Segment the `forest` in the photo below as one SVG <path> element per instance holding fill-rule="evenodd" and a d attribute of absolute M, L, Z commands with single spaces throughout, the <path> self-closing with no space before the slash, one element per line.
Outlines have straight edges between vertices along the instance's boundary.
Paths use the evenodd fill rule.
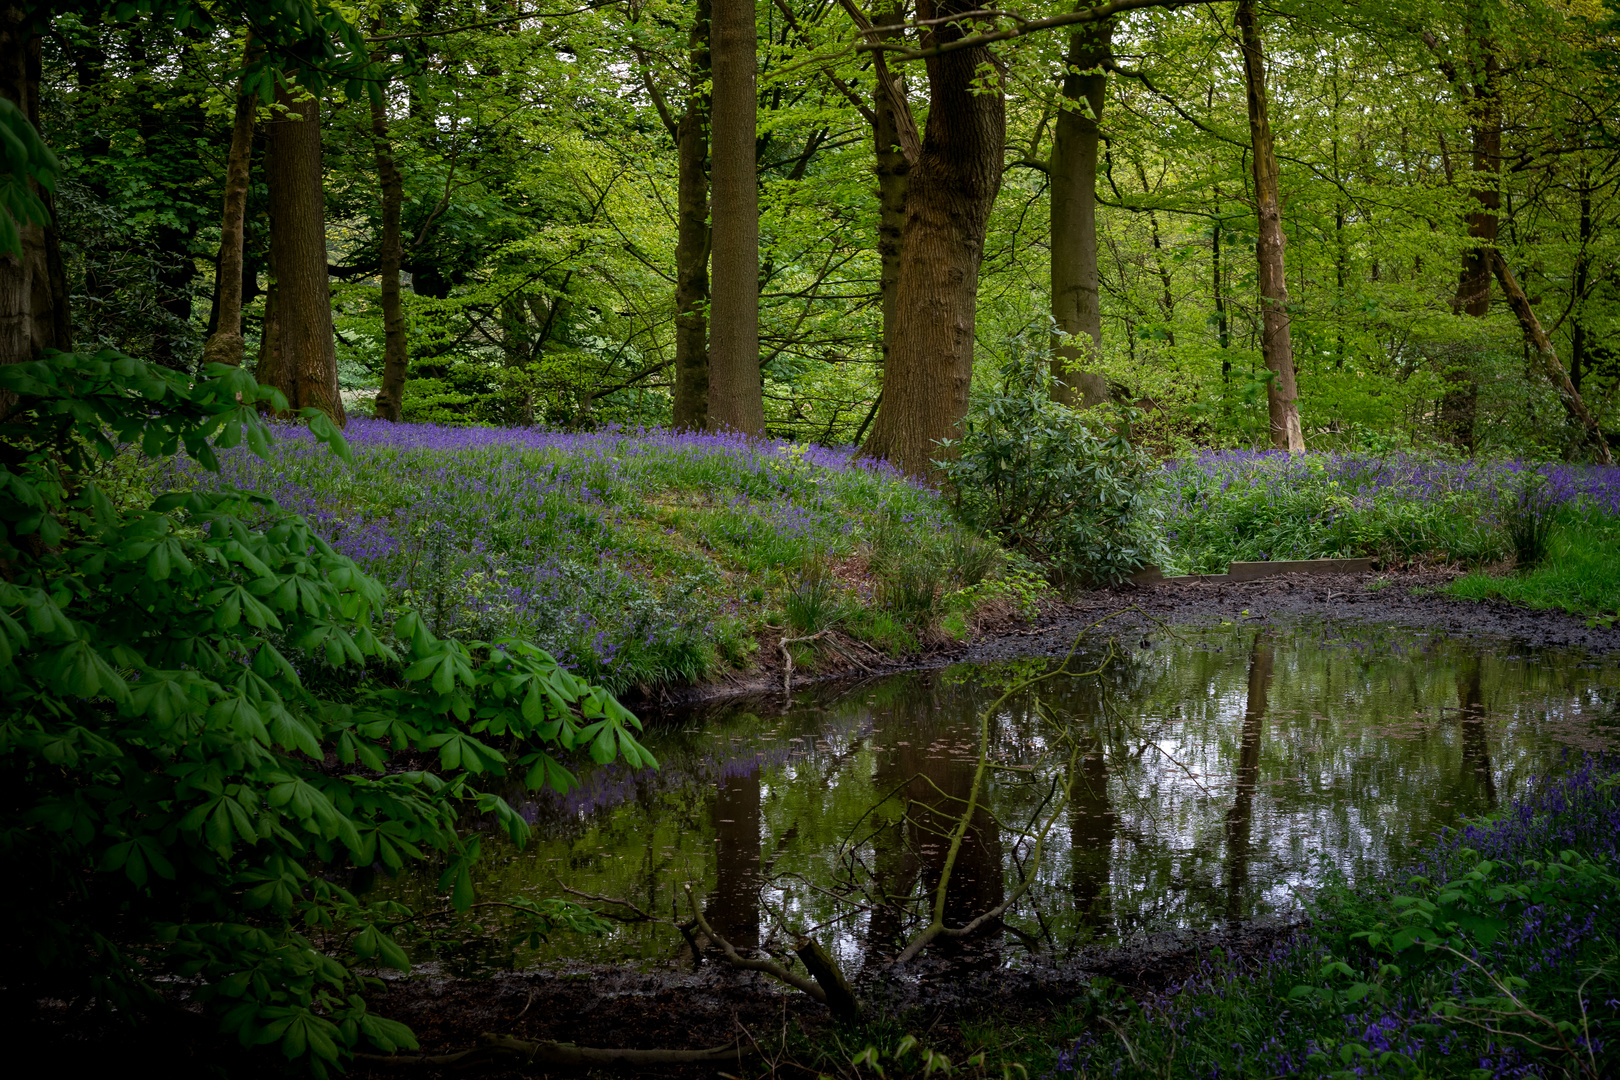
<path fill-rule="evenodd" d="M 1620 543 L 1620 14 L 1608 0 L 1067 0 L 1013 10 L 945 0 L 0 0 L 0 867 L 0 998 L 8 1025 L 67 1072 L 139 1067 L 202 1075 L 822 1077 L 1605 1077 L 1620 1070 Z"/>
<path fill-rule="evenodd" d="M 748 13 L 697 5 L 603 3 L 557 12 L 443 3 L 326 13 L 325 40 L 285 59 L 265 51 L 298 37 L 275 5 L 185 20 L 182 7 L 56 7 L 32 71 L 15 73 L 65 171 L 54 200 L 59 268 L 41 346 L 114 347 L 181 370 L 196 368 L 211 337 L 301 407 L 448 424 L 713 427 L 865 449 L 918 473 L 1008 352 L 1056 346 L 1061 387 L 1078 400 L 1133 403 L 1164 447 L 1270 445 L 1275 412 L 1283 447 L 1350 448 L 1375 440 L 1596 458 L 1620 373 L 1609 344 L 1616 315 L 1614 79 L 1610 13 L 1595 4 L 1158 4 L 1130 0 L 1052 12 L 767 3 Z"/>

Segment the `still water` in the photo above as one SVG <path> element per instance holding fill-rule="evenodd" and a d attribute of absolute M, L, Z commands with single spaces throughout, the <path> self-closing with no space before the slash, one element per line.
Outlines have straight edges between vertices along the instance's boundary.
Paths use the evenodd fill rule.
<path fill-rule="evenodd" d="M 1273 629 L 1243 625 L 1088 643 L 1067 667 L 1078 674 L 1058 674 L 995 703 L 1009 687 L 1058 667 L 1049 660 L 958 666 L 701 710 L 649 725 L 645 740 L 663 767 L 638 773 L 614 766 L 587 771 L 570 795 L 507 793 L 535 827 L 525 851 L 488 837 L 478 887 L 482 898 L 564 896 L 561 886 L 623 899 L 664 918 L 689 918 L 688 885 L 714 927 L 741 948 L 809 929 L 854 973 L 889 956 L 922 924 L 984 749 L 984 783 L 950 879 L 945 922 L 956 926 L 1002 903 L 1030 878 L 988 947 L 999 963 L 1038 949 L 1059 956 L 1081 945 L 1288 912 L 1329 872 L 1357 881 L 1401 865 L 1436 831 L 1497 807 L 1576 751 L 1610 748 L 1620 735 L 1620 666 L 1490 642 L 1356 624 L 1308 623 Z M 435 954 L 456 969 L 580 960 L 652 963 L 684 956 L 682 935 L 670 924 L 625 924 L 605 940 L 565 935 L 515 953 L 500 934 Z M 405 901 L 437 908 L 432 877 L 382 885 Z"/>

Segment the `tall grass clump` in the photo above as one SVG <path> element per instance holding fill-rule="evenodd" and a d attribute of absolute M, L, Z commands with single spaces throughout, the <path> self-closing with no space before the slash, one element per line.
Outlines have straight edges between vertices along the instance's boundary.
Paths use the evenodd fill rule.
<path fill-rule="evenodd" d="M 1273 1076 L 1508 1077 L 1611 1077 L 1620 1069 L 1620 912 L 1612 900 L 1620 891 L 1615 862 L 1620 835 L 1620 776 L 1614 759 L 1586 758 L 1568 774 L 1518 801 L 1497 818 L 1443 834 L 1408 873 L 1356 889 L 1332 884 L 1316 900 L 1312 923 L 1244 970 L 1216 957 L 1184 985 L 1141 1004 L 1103 993 L 1083 1004 L 1103 1014 L 1096 1026 L 1059 1054 L 1053 1076 L 1164 1077 Z"/>
<path fill-rule="evenodd" d="M 245 452 L 224 453 L 218 476 L 183 461 L 170 467 L 165 482 L 198 488 L 236 487 L 264 491 L 283 507 L 306 517 L 327 542 L 387 585 L 391 602 L 420 608 L 437 634 L 473 641 L 515 633 L 537 642 L 570 667 L 619 691 L 629 686 L 701 680 L 722 667 L 748 663 L 758 632 L 781 613 L 801 566 L 855 554 L 876 531 L 889 530 L 895 547 L 935 552 L 960 533 L 938 492 L 850 452 L 729 436 L 614 430 L 586 433 L 395 424 L 356 418 L 345 432 L 356 457 L 352 466 L 317 451 L 307 434 L 286 430 L 265 461 Z"/>
<path fill-rule="evenodd" d="M 1230 561 L 1266 561 L 1336 557 L 1376 557 L 1387 566 L 1432 563 L 1482 564 L 1506 558 L 1517 547 L 1516 534 L 1531 544 L 1550 513 L 1566 508 L 1606 515 L 1620 514 L 1620 468 L 1536 465 L 1513 461 L 1460 461 L 1409 454 L 1305 454 L 1239 451 L 1207 454 L 1167 466 L 1162 496 L 1170 568 L 1184 572 L 1221 572 Z"/>

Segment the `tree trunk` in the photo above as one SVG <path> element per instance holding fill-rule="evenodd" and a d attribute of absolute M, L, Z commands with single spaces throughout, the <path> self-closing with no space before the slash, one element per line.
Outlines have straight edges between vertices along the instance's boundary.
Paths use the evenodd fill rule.
<path fill-rule="evenodd" d="M 402 404 L 409 359 L 408 333 L 402 303 L 400 277 L 402 253 L 401 216 L 403 197 L 403 175 L 392 155 L 385 99 L 371 102 L 371 124 L 381 196 L 382 230 L 380 249 L 380 298 L 384 320 L 385 342 L 383 380 L 373 408 L 376 418 L 398 423 L 402 418 Z M 380 51 L 372 57 L 380 64 L 384 58 Z"/>
<path fill-rule="evenodd" d="M 1231 361 L 1227 351 L 1230 346 L 1230 333 L 1228 313 L 1225 305 L 1221 255 L 1221 236 L 1225 223 L 1220 212 L 1220 190 L 1217 184 L 1213 190 L 1213 203 L 1214 221 L 1212 229 L 1212 287 L 1217 329 L 1217 343 L 1222 352 L 1221 375 L 1223 382 L 1229 380 L 1231 369 Z"/>
<path fill-rule="evenodd" d="M 260 380 L 282 391 L 293 410 L 311 406 L 323 410 L 340 426 L 346 422 L 337 379 L 324 218 L 319 101 L 300 87 L 283 83 L 276 98 L 286 111 L 267 123 L 266 171 L 269 184 L 272 291 L 266 308 L 265 347 L 257 374 Z"/>
<path fill-rule="evenodd" d="M 879 198 L 878 246 L 880 259 L 880 288 L 882 323 L 881 360 L 886 365 L 892 350 L 896 319 L 907 188 L 910 163 L 904 151 L 901 132 L 902 119 L 897 113 L 896 98 L 903 99 L 903 88 L 898 96 L 885 87 L 881 71 L 876 79 L 873 99 L 875 168 Z M 896 26 L 906 21 L 904 0 L 890 0 L 873 14 L 876 26 Z M 898 38 L 902 32 L 892 31 L 883 37 Z"/>
<path fill-rule="evenodd" d="M 66 280 L 54 223 L 48 227 L 29 224 L 19 227 L 21 255 L 0 254 L 0 364 L 35 360 L 44 348 L 71 349 L 71 327 L 66 300 Z M 41 55 L 37 27 L 24 5 L 13 3 L 0 8 L 0 93 L 17 106 L 37 128 Z M 0 394 L 0 416 L 10 408 L 10 394 Z M 54 213 L 54 201 L 47 192 L 39 191 L 42 201 Z"/>
<path fill-rule="evenodd" d="M 998 85 L 988 92 L 976 92 L 980 68 L 995 63 L 987 48 L 975 47 L 931 57 L 926 61 L 930 88 L 930 107 L 921 150 L 909 173 L 893 346 L 886 368 L 882 404 L 863 453 L 887 459 L 908 475 L 924 476 L 932 473 L 932 461 L 942 455 L 937 441 L 958 436 L 958 426 L 967 409 L 973 362 L 976 292 L 988 218 L 1000 186 L 1006 125 L 1004 96 Z M 965 0 L 919 0 L 919 20 L 937 19 L 975 10 Z M 963 32 L 948 24 L 940 24 L 923 38 L 924 48 L 957 39 Z"/>
<path fill-rule="evenodd" d="M 1578 204 L 1579 208 L 1578 231 L 1579 247 L 1576 255 L 1571 319 L 1570 378 L 1573 387 L 1579 392 L 1585 373 L 1588 344 L 1585 320 L 1587 295 L 1590 284 L 1590 245 L 1593 238 L 1592 189 L 1590 171 L 1583 162 L 1578 187 Z"/>
<path fill-rule="evenodd" d="M 1263 49 L 1257 23 L 1255 0 L 1238 0 L 1236 20 L 1240 31 L 1245 73 L 1258 224 L 1257 265 L 1263 317 L 1262 354 L 1265 365 L 1272 375 L 1267 388 L 1270 435 L 1273 448 L 1302 453 L 1304 445 L 1299 417 L 1286 284 L 1285 239 L 1281 224 L 1279 171 L 1269 124 Z"/>
<path fill-rule="evenodd" d="M 708 429 L 757 436 L 765 434 L 758 351 L 758 212 L 756 166 L 756 29 L 754 0 L 716 0 L 712 6 L 712 182 L 713 186 L 712 281 Z"/>
<path fill-rule="evenodd" d="M 1529 300 L 1518 283 L 1500 252 L 1494 248 L 1485 249 L 1489 267 L 1495 274 L 1507 298 L 1510 307 L 1518 319 L 1527 340 L 1547 376 L 1557 391 L 1571 420 L 1581 427 L 1592 444 L 1598 460 L 1604 465 L 1613 464 L 1609 446 L 1596 419 L 1588 410 L 1558 358 L 1555 349 L 1536 316 Z"/>
<path fill-rule="evenodd" d="M 707 428 L 710 387 L 707 308 L 710 298 L 709 260 L 710 245 L 708 173 L 709 141 L 709 99 L 706 87 L 711 77 L 709 0 L 698 0 L 689 39 L 691 67 L 687 105 L 676 131 L 678 166 L 678 227 L 675 257 L 676 273 L 675 389 L 672 405 L 672 424 L 676 429 L 698 431 Z"/>
<path fill-rule="evenodd" d="M 1052 364 L 1053 396 L 1061 402 L 1089 407 L 1109 401 L 1107 378 L 1094 371 L 1102 340 L 1095 202 L 1100 117 L 1105 101 L 1106 77 L 1100 66 L 1110 58 L 1114 21 L 1110 19 L 1083 25 L 1071 32 L 1050 164 L 1050 267 L 1052 315 L 1057 333 Z"/>
<path fill-rule="evenodd" d="M 1498 180 L 1501 156 L 1501 103 L 1499 89 L 1499 66 L 1492 41 L 1483 38 L 1477 42 L 1484 59 L 1476 70 L 1474 86 L 1458 86 L 1467 97 L 1471 114 L 1472 166 L 1475 187 L 1470 191 L 1476 207 L 1468 216 L 1469 237 L 1473 242 L 1463 254 L 1454 306 L 1455 311 L 1483 319 L 1489 312 L 1492 271 L 1489 250 L 1495 244 L 1499 231 L 1500 190 Z M 1440 424 L 1444 438 L 1472 454 L 1475 444 L 1474 431 L 1477 411 L 1478 377 L 1472 367 L 1459 363 L 1442 373 L 1447 386 L 1440 404 Z"/>
<path fill-rule="evenodd" d="M 244 353 L 242 323 L 246 202 L 249 185 L 254 122 L 258 101 L 254 95 L 242 95 L 239 83 L 228 161 L 223 204 L 221 242 L 216 275 L 216 309 L 213 329 L 206 341 L 203 354 L 203 364 L 216 363 L 240 366 Z"/>

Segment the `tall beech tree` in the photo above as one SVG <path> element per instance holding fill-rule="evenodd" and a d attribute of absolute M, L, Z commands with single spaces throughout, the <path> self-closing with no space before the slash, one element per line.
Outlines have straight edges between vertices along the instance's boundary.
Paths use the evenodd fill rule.
<path fill-rule="evenodd" d="M 710 430 L 762 435 L 765 425 L 759 363 L 759 220 L 756 169 L 756 65 L 757 33 L 753 0 L 713 0 L 711 9 L 712 115 L 712 287 L 707 426 Z"/>
<path fill-rule="evenodd" d="M 1053 354 L 1054 397 L 1067 403 L 1093 406 L 1109 400 L 1107 379 L 1093 370 L 1093 361 L 1102 344 L 1102 318 L 1098 263 L 1095 189 L 1097 180 L 1099 135 L 1106 88 L 1105 64 L 1110 62 L 1114 20 L 1109 18 L 1081 25 L 1070 33 L 1049 167 L 1050 189 L 1050 275 L 1051 313 L 1059 338 Z M 1082 0 L 1082 7 L 1095 6 Z"/>
<path fill-rule="evenodd" d="M 277 114 L 267 122 L 266 170 L 269 184 L 271 284 L 266 304 L 262 345 L 256 374 L 260 381 L 283 392 L 291 408 L 318 407 L 341 426 L 347 422 L 338 387 L 325 226 L 319 98 L 289 77 L 277 87 Z"/>
<path fill-rule="evenodd" d="M 672 425 L 679 429 L 702 430 L 708 425 L 709 397 L 708 303 L 710 298 L 709 147 L 710 112 L 708 87 L 711 77 L 710 43 L 711 0 L 696 0 L 689 38 L 689 66 L 686 105 L 673 133 L 677 150 L 678 188 L 677 193 L 675 374 L 672 407 Z"/>
<path fill-rule="evenodd" d="M 241 365 L 244 354 L 242 315 L 244 277 L 246 208 L 250 181 L 252 149 L 258 98 L 244 92 L 238 82 L 223 201 L 220 248 L 217 261 L 215 327 L 205 342 L 203 362 Z M 247 47 L 248 55 L 252 52 L 251 40 Z"/>
<path fill-rule="evenodd" d="M 20 254 L 0 254 L 0 363 L 16 363 L 35 359 L 43 349 L 72 347 L 66 285 L 59 240 L 53 222 L 22 220 L 19 224 Z M 0 7 L 0 94 L 37 128 L 39 124 L 41 46 L 38 21 L 44 14 L 26 4 L 12 3 Z M 41 197 L 48 212 L 54 204 L 50 194 L 30 179 L 29 186 Z M 0 410 L 9 404 L 0 397 Z"/>
<path fill-rule="evenodd" d="M 1006 131 L 1005 97 L 994 58 L 986 47 L 976 45 L 926 57 L 930 107 L 918 156 L 907 177 L 906 212 L 897 285 L 894 338 L 884 372 L 883 397 L 863 453 L 887 459 L 907 474 L 926 476 L 940 453 L 939 440 L 955 437 L 967 407 L 973 367 L 977 289 L 988 220 L 1001 185 Z M 944 20 L 978 9 L 967 0 L 919 0 L 916 14 L 927 29 L 921 43 L 924 50 L 965 38 L 963 27 Z"/>
<path fill-rule="evenodd" d="M 1255 202 L 1258 220 L 1257 265 L 1262 315 L 1262 356 L 1271 377 L 1266 385 L 1270 436 L 1273 447 L 1295 453 L 1305 450 L 1298 408 L 1286 275 L 1285 236 L 1282 228 L 1279 171 L 1270 124 L 1263 46 L 1258 26 L 1255 0 L 1239 0 L 1236 13 L 1246 85 Z"/>
<path fill-rule="evenodd" d="M 381 200 L 381 234 L 379 238 L 379 258 L 380 300 L 383 313 L 385 341 L 382 380 L 373 411 L 378 418 L 396 422 L 402 419 L 403 393 L 409 364 L 409 343 L 401 293 L 402 229 L 401 220 L 404 192 L 404 178 L 393 153 L 385 96 L 379 95 L 370 101 L 371 127 Z M 379 67 L 388 57 L 380 48 L 372 54 Z"/>

